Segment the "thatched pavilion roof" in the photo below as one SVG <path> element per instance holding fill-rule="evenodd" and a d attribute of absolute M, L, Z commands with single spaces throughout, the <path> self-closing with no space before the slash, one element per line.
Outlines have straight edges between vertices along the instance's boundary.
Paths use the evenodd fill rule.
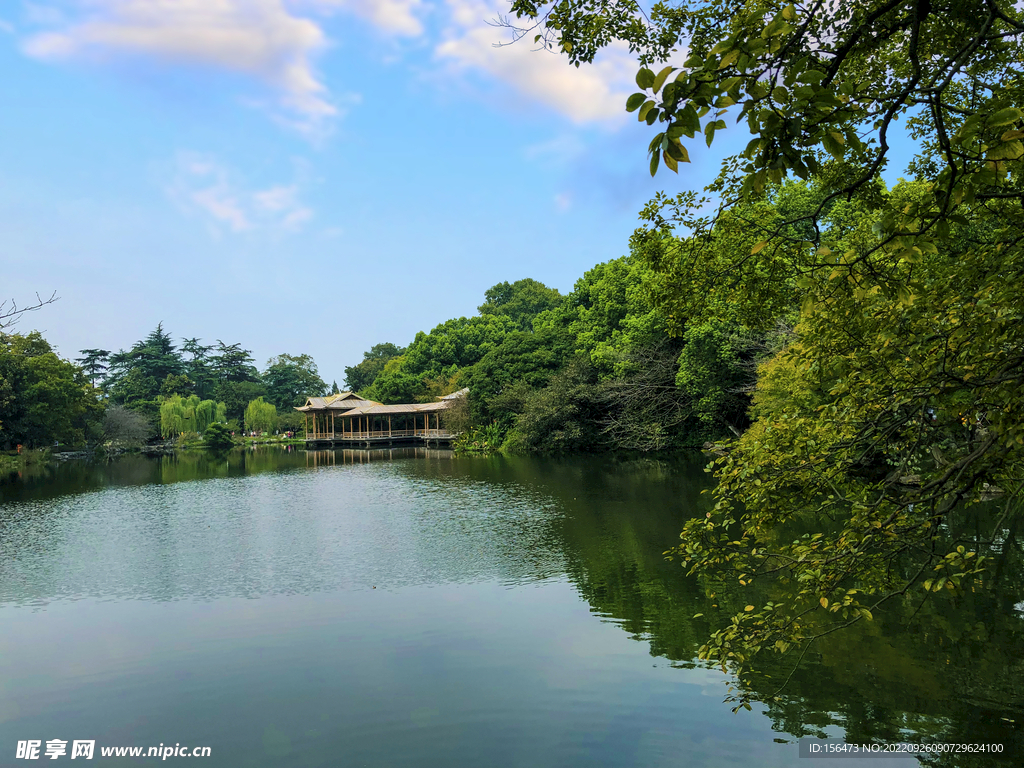
<path fill-rule="evenodd" d="M 442 401 L 441 402 L 385 405 L 377 403 L 371 403 L 346 411 L 341 415 L 348 416 L 377 415 L 395 415 L 427 413 L 431 413 L 445 410 L 450 407 L 450 402 Z"/>
<path fill-rule="evenodd" d="M 303 412 L 331 412 L 346 416 L 379 415 L 394 415 L 424 413 L 429 413 L 446 410 L 453 405 L 455 401 L 468 395 L 468 387 L 440 398 L 437 402 L 387 405 L 361 397 L 350 391 L 324 397 L 308 397 L 305 405 L 294 409 Z"/>
<path fill-rule="evenodd" d="M 349 391 L 322 397 L 308 397 L 304 406 L 294 408 L 300 412 L 323 411 L 348 412 L 354 408 L 369 404 L 380 404 L 362 397 Z"/>

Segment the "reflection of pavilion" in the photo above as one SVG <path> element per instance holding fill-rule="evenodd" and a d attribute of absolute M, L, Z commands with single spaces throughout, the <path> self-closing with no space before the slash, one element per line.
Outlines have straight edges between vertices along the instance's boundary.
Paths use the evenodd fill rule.
<path fill-rule="evenodd" d="M 395 443 L 410 443 L 431 444 L 450 443 L 454 435 L 441 426 L 440 412 L 448 409 L 456 399 L 467 396 L 468 390 L 464 389 L 430 403 L 385 405 L 348 392 L 322 397 L 308 397 L 304 406 L 295 408 L 305 415 L 307 444 L 358 444 L 368 446 L 389 445 Z"/>
<path fill-rule="evenodd" d="M 311 447 L 304 451 L 307 468 L 321 468 L 341 466 L 371 464 L 369 463 L 414 457 L 418 459 L 448 459 L 451 455 L 451 449 L 430 447 L 404 445 L 406 446 L 365 448 L 338 447 L 324 448 Z"/>

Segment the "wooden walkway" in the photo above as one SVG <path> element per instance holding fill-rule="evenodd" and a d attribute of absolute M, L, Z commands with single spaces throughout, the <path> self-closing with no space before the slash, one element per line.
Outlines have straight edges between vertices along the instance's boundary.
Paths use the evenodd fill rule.
<path fill-rule="evenodd" d="M 455 435 L 443 429 L 418 429 L 410 430 L 347 431 L 343 432 L 321 432 L 306 437 L 306 445 L 330 445 L 378 447 L 395 444 L 446 445 L 451 443 Z"/>

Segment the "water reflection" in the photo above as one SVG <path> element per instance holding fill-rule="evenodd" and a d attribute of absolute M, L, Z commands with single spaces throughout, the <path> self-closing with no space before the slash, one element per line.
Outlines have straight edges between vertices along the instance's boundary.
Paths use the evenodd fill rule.
<path fill-rule="evenodd" d="M 0 605 L 42 607 L 60 600 L 209 601 L 240 597 L 266 600 L 382 590 L 400 600 L 418 590 L 453 585 L 519 587 L 568 581 L 601 621 L 616 625 L 655 656 L 692 671 L 699 644 L 749 598 L 723 585 L 700 584 L 662 556 L 688 517 L 705 513 L 710 482 L 700 458 L 678 461 L 620 460 L 604 456 L 554 461 L 498 458 L 461 458 L 437 449 L 302 451 L 260 448 L 219 457 L 200 454 L 52 466 L 0 485 Z M 764 713 L 783 741 L 805 735 L 846 734 L 850 741 L 920 739 L 972 743 L 986 740 L 1005 744 L 1003 755 L 942 755 L 935 764 L 964 766 L 1014 764 L 1024 749 L 1024 624 L 1018 611 L 1024 574 L 1019 531 L 1009 528 L 998 543 L 995 582 L 989 592 L 898 606 L 876 613 L 876 620 L 822 639 Z M 764 661 L 753 683 L 765 697 L 793 671 L 789 657 Z M 471 623 L 491 615 L 481 602 L 445 620 Z M 713 700 L 725 695 L 715 677 Z M 757 758 L 736 764 L 768 764 Z M 426 627 L 437 618 L 419 617 Z"/>

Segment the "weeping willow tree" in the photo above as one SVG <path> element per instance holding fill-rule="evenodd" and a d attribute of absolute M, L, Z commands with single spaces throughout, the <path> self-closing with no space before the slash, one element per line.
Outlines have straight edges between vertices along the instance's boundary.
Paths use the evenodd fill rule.
<path fill-rule="evenodd" d="M 249 402 L 244 413 L 244 421 L 247 430 L 252 430 L 259 433 L 271 431 L 276 428 L 278 421 L 277 409 L 273 404 L 265 402 L 263 396 Z"/>
<path fill-rule="evenodd" d="M 195 408 L 195 421 L 196 431 L 201 434 L 205 431 L 206 427 L 215 420 L 215 414 L 216 406 L 214 402 L 210 400 L 205 400 L 197 404 Z"/>
<path fill-rule="evenodd" d="M 222 423 L 226 422 L 226 405 L 209 400 L 201 400 L 196 394 L 183 399 L 180 395 L 173 395 L 162 402 L 160 408 L 161 435 L 165 438 L 184 433 L 202 433 L 211 424 L 217 422 Z"/>

